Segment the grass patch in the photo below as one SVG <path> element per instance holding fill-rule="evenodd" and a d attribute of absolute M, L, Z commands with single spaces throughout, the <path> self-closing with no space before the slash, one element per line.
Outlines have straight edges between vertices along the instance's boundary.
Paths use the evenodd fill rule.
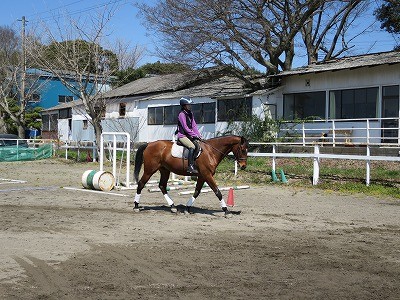
<path fill-rule="evenodd" d="M 350 194 L 360 193 L 372 196 L 387 196 L 396 198 L 400 198 L 400 163 L 386 162 L 381 162 L 371 163 L 371 182 L 370 186 L 366 186 L 365 182 L 366 172 L 366 167 L 365 162 L 361 161 L 343 160 L 321 160 L 320 165 L 320 183 L 316 186 L 312 186 L 313 166 L 313 159 L 292 158 L 288 159 L 276 159 L 276 172 L 279 178 L 280 169 L 284 170 L 285 175 L 291 185 L 305 187 L 314 188 Z M 217 180 L 223 184 L 229 183 L 240 184 L 244 183 L 249 184 L 268 184 L 272 183 L 271 173 L 272 169 L 272 159 L 257 157 L 249 157 L 247 163 L 247 168 L 243 171 L 239 171 L 236 177 L 234 175 L 234 160 L 225 158 L 218 167 L 216 175 Z"/>

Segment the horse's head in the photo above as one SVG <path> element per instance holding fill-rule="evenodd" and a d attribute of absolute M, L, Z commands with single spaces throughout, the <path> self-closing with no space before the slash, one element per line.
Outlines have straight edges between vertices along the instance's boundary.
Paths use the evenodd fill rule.
<path fill-rule="evenodd" d="M 239 165 L 242 170 L 243 170 L 246 168 L 247 164 L 247 159 L 249 144 L 247 140 L 243 137 L 242 136 L 240 142 L 233 147 L 232 151 L 234 154 L 235 158 Z"/>

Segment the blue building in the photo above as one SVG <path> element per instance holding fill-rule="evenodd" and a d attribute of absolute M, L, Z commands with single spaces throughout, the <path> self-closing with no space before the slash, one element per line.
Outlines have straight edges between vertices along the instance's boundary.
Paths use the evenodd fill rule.
<path fill-rule="evenodd" d="M 30 87 L 28 106 L 32 108 L 39 107 L 43 108 L 42 115 L 42 125 L 41 136 L 44 138 L 59 138 L 61 134 L 65 140 L 72 131 L 72 108 L 76 105 L 81 105 L 82 102 L 76 94 L 82 84 L 78 82 L 76 73 L 63 70 L 56 75 L 51 72 L 39 69 L 29 69 L 27 72 L 27 82 Z M 112 76 L 103 78 L 93 74 L 84 79 L 83 85 L 85 85 L 88 94 L 96 94 L 96 93 L 110 90 L 111 86 L 111 80 L 116 78 Z M 66 122 L 63 131 L 58 127 L 59 120 Z M 70 90 L 66 85 L 72 86 Z M 62 80 L 59 78 L 62 73 Z"/>
<path fill-rule="evenodd" d="M 44 70 L 31 68 L 33 69 L 27 69 L 26 74 L 29 99 L 28 102 L 28 106 L 32 108 L 39 107 L 46 109 L 56 106 L 60 104 L 73 101 L 79 98 L 71 92 L 61 81 L 59 77 L 50 72 Z M 66 80 L 72 85 L 76 83 L 74 76 L 64 72 Z M 93 83 L 88 84 L 88 88 L 93 88 Z"/>

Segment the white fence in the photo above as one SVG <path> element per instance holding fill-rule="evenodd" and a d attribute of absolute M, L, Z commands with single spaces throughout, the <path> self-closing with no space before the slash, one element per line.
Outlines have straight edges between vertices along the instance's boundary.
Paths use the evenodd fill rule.
<path fill-rule="evenodd" d="M 320 165 L 320 159 L 333 159 L 356 160 L 361 160 L 365 161 L 366 173 L 366 185 L 369 186 L 370 185 L 371 161 L 385 161 L 400 162 L 400 156 L 371 156 L 371 146 L 369 145 L 366 146 L 366 151 L 365 155 L 355 155 L 333 154 L 326 154 L 320 153 L 320 149 L 321 145 L 317 144 L 314 144 L 314 153 L 278 153 L 276 149 L 278 145 L 291 145 L 284 143 L 250 143 L 250 145 L 267 145 L 272 146 L 272 153 L 255 153 L 257 152 L 248 153 L 248 156 L 257 157 L 267 157 L 272 158 L 272 171 L 275 172 L 276 170 L 276 158 L 309 158 L 313 159 L 313 185 L 317 185 L 319 181 Z M 237 165 L 235 161 L 235 176 L 237 172 Z M 400 147 L 395 147 L 396 149 L 400 151 Z"/>
<path fill-rule="evenodd" d="M 314 120 L 298 122 L 288 121 L 281 122 L 281 127 L 277 139 L 282 142 L 289 142 L 293 144 L 300 144 L 304 146 L 315 142 L 328 143 L 334 147 L 341 144 L 350 144 L 355 145 L 359 144 L 368 145 L 377 145 L 381 146 L 385 144 L 390 146 L 395 145 L 400 146 L 400 125 L 399 118 L 366 118 L 362 119 L 356 119 L 336 120 L 332 119 L 326 120 Z"/>

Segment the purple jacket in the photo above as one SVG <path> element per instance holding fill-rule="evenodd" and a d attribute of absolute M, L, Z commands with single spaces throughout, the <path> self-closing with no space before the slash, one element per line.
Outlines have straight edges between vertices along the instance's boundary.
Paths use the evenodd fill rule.
<path fill-rule="evenodd" d="M 178 118 L 178 132 L 177 137 L 180 138 L 187 136 L 189 138 L 196 137 L 200 137 L 200 134 L 198 130 L 197 125 L 194 119 L 193 113 L 189 113 L 184 110 L 183 110 L 179 113 Z"/>

